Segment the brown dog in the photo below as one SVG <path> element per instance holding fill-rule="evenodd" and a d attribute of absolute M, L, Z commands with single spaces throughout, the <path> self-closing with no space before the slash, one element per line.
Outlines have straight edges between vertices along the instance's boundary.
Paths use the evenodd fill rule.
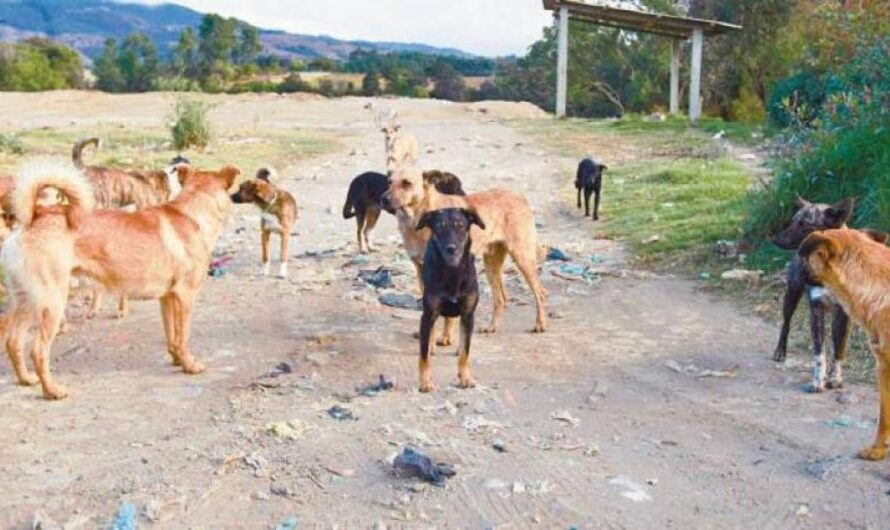
<path fill-rule="evenodd" d="M 890 248 L 876 241 L 875 235 L 855 230 L 837 229 L 813 233 L 804 240 L 798 252 L 804 263 L 805 273 L 810 281 L 823 285 L 833 293 L 851 316 L 867 331 L 871 348 L 876 359 L 877 383 L 880 394 L 880 416 L 874 444 L 857 453 L 860 458 L 868 460 L 881 460 L 886 457 L 890 435 Z M 886 235 L 880 235 L 877 239 L 886 239 Z"/>
<path fill-rule="evenodd" d="M 271 262 L 269 248 L 270 239 L 273 232 L 279 234 L 281 240 L 280 253 L 280 263 L 278 277 L 287 278 L 288 250 L 291 231 L 296 221 L 298 212 L 297 204 L 293 196 L 287 191 L 272 184 L 268 178 L 269 170 L 262 168 L 258 171 L 256 179 L 243 182 L 236 193 L 231 196 L 232 201 L 239 204 L 246 203 L 253 203 L 262 210 L 261 227 L 262 267 L 261 272 L 264 276 L 269 274 Z"/>
<path fill-rule="evenodd" d="M 14 197 L 15 213 L 23 229 L 15 232 L 3 246 L 0 256 L 11 298 L 11 309 L 3 317 L 7 351 L 19 384 L 30 385 L 38 382 L 25 367 L 22 352 L 25 334 L 35 320 L 38 328 L 31 356 L 46 399 L 61 399 L 68 393 L 53 382 L 49 368 L 49 353 L 65 308 L 71 276 L 85 277 L 105 290 L 125 296 L 147 299 L 159 299 L 168 352 L 174 363 L 190 374 L 201 373 L 205 367 L 191 355 L 188 344 L 195 298 L 206 276 L 212 250 L 233 207 L 227 192 L 241 171 L 228 165 L 217 172 L 199 171 L 186 165 L 177 166 L 177 172 L 184 185 L 182 193 L 172 202 L 131 213 L 114 210 L 92 210 L 93 196 L 87 179 L 70 164 L 48 161 L 34 161 L 23 169 Z M 39 206 L 36 199 L 45 187 L 61 191 L 64 201 L 54 206 Z"/>
<path fill-rule="evenodd" d="M 493 298 L 493 311 L 490 325 L 482 330 L 483 334 L 496 332 L 507 301 L 507 296 L 503 280 L 503 269 L 506 258 L 509 254 L 527 282 L 535 298 L 537 308 L 536 321 L 532 332 L 545 332 L 547 323 L 545 304 L 546 294 L 537 274 L 538 248 L 534 214 L 528 201 L 521 195 L 509 190 L 495 189 L 463 196 L 442 194 L 431 185 L 420 171 L 410 169 L 398 171 L 391 176 L 389 189 L 382 200 L 396 213 L 406 249 L 418 272 L 418 277 L 422 278 L 424 256 L 430 236 L 429 230 L 415 230 L 417 224 L 426 212 L 446 208 L 464 208 L 478 213 L 486 229 L 473 226 L 471 232 L 472 254 L 482 255 Z M 439 345 L 450 345 L 453 322 L 448 318 Z"/>

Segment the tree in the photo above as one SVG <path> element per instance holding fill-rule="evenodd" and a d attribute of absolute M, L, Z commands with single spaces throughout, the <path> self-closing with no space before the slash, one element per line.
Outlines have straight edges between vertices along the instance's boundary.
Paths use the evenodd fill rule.
<path fill-rule="evenodd" d="M 381 92 L 380 74 L 375 70 L 369 70 L 362 79 L 362 94 L 369 97 L 378 96 Z"/>
<path fill-rule="evenodd" d="M 79 87 L 83 81 L 83 67 L 79 55 L 69 47 L 40 38 L 33 38 L 19 44 L 0 44 L 0 90 L 21 91 L 32 91 Z"/>
<path fill-rule="evenodd" d="M 257 28 L 249 24 L 241 24 L 239 36 L 234 59 L 236 64 L 243 65 L 251 64 L 255 63 L 262 50 L 262 45 L 260 41 L 259 32 Z"/>
<path fill-rule="evenodd" d="M 434 88 L 431 94 L 433 98 L 455 101 L 462 101 L 465 97 L 466 87 L 464 79 L 454 67 L 443 61 L 438 61 L 431 69 L 430 76 L 434 84 Z"/>
<path fill-rule="evenodd" d="M 130 33 L 122 44 L 117 54 L 117 63 L 124 78 L 127 92 L 144 92 L 149 90 L 160 73 L 160 63 L 155 46 L 149 37 L 141 33 Z"/>
<path fill-rule="evenodd" d="M 199 68 L 200 60 L 198 39 L 193 29 L 188 26 L 180 35 L 178 43 L 173 52 L 172 61 L 172 65 L 175 72 L 190 79 L 198 79 L 200 73 Z"/>
<path fill-rule="evenodd" d="M 105 41 L 105 45 L 102 54 L 95 60 L 93 72 L 97 79 L 97 87 L 101 90 L 108 92 L 123 92 L 126 88 L 126 82 L 117 60 L 117 44 L 115 39 L 110 38 Z"/>
<path fill-rule="evenodd" d="M 215 14 L 207 14 L 202 18 L 199 29 L 199 43 L 201 80 L 206 88 L 211 87 L 215 89 L 231 77 L 233 72 L 231 65 L 234 51 L 238 42 L 237 33 L 237 19 L 225 18 Z"/>

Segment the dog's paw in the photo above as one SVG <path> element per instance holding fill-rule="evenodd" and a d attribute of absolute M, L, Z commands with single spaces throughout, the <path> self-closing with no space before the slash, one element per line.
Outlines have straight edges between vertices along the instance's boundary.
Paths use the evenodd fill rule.
<path fill-rule="evenodd" d="M 870 446 L 858 452 L 857 457 L 860 459 L 871 461 L 880 461 L 885 459 L 887 455 L 887 446 Z"/>
<path fill-rule="evenodd" d="M 422 382 L 419 386 L 419 392 L 424 393 L 429 393 L 434 391 L 435 387 L 433 383 L 431 382 Z"/>
<path fill-rule="evenodd" d="M 260 271 L 260 275 L 264 276 L 268 276 L 270 273 L 270 263 L 265 263 L 261 266 Z"/>
<path fill-rule="evenodd" d="M 492 334 L 496 333 L 498 327 L 494 326 L 486 326 L 479 329 L 480 333 L 485 334 Z"/>
<path fill-rule="evenodd" d="M 65 398 L 69 395 L 68 390 L 61 386 L 53 386 L 55 387 L 45 388 L 44 387 L 43 394 L 44 399 L 51 400 L 60 400 Z"/>
<path fill-rule="evenodd" d="M 780 363 L 781 363 L 785 362 L 787 355 L 786 351 L 778 348 L 774 351 L 773 357 L 773 361 Z"/>
<path fill-rule="evenodd" d="M 17 384 L 20 386 L 33 386 L 39 383 L 39 378 L 36 376 L 29 373 L 24 374 L 24 375 L 17 379 Z"/>
<path fill-rule="evenodd" d="M 286 265 L 287 264 L 282 264 L 279 268 L 278 275 L 277 273 L 277 278 L 282 279 L 286 279 L 288 276 L 288 269 Z"/>
<path fill-rule="evenodd" d="M 118 310 L 116 313 L 116 319 L 120 320 L 125 318 L 128 314 L 129 312 L 125 310 Z"/>
<path fill-rule="evenodd" d="M 199 374 L 204 372 L 206 368 L 200 361 L 193 361 L 187 362 L 183 362 L 183 370 L 186 374 L 193 375 Z"/>
<path fill-rule="evenodd" d="M 844 385 L 843 380 L 829 380 L 826 384 L 826 388 L 834 390 L 841 389 L 845 386 Z"/>
<path fill-rule="evenodd" d="M 436 345 L 444 347 L 453 345 L 453 338 L 449 336 L 443 336 L 436 340 Z"/>
<path fill-rule="evenodd" d="M 459 378 L 459 382 L 458 384 L 459 388 L 463 389 L 467 389 L 476 388 L 476 383 L 472 377 L 467 376 Z"/>
<path fill-rule="evenodd" d="M 540 324 L 537 324 L 529 331 L 534 334 L 538 334 L 546 332 L 546 328 L 545 326 Z"/>
<path fill-rule="evenodd" d="M 809 383 L 805 388 L 806 393 L 815 394 L 824 392 L 825 388 L 825 384 L 813 383 Z"/>

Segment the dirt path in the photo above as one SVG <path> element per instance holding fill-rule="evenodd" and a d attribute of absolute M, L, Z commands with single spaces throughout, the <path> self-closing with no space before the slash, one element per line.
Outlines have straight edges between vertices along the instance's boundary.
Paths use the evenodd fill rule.
<path fill-rule="evenodd" d="M 873 435 L 876 397 L 872 388 L 858 387 L 817 396 L 802 393 L 807 360 L 778 371 L 768 359 L 777 330 L 697 292 L 694 283 L 624 270 L 621 247 L 592 237 L 591 221 L 583 220 L 560 198 L 571 183 L 572 161 L 553 156 L 491 115 L 437 102 L 395 102 L 411 132 L 421 139 L 423 165 L 454 170 L 470 190 L 504 185 L 527 193 L 540 215 L 542 241 L 566 249 L 579 265 L 593 262 L 604 274 L 589 282 L 557 278 L 551 262 L 544 277 L 554 318 L 545 336 L 527 334 L 534 318 L 529 293 L 513 273 L 507 286 L 513 299 L 498 335 L 476 337 L 471 363 L 480 387 L 464 391 L 454 387 L 456 358 L 442 350 L 434 361 L 437 392 L 424 396 L 415 391 L 417 312 L 381 307 L 375 291 L 355 280 L 358 271 L 384 265 L 407 274 L 395 276 L 396 285 L 407 291 L 415 283 L 399 246 L 394 220 L 387 216 L 374 234 L 382 249 L 367 260 L 354 260 L 353 225 L 338 214 L 351 176 L 380 166 L 383 140 L 368 126 L 349 118 L 361 112 L 361 99 L 288 106 L 316 126 L 348 133 L 348 151 L 293 165 L 283 175 L 302 208 L 290 280 L 258 278 L 258 212 L 240 206 L 219 247 L 236 252 L 224 278 L 208 279 L 200 298 L 193 337 L 194 352 L 210 367 L 205 375 L 186 378 L 167 365 L 155 303 L 140 302 L 125 321 L 112 320 L 109 306 L 103 318 L 87 322 L 73 317 L 74 330 L 56 343 L 53 369 L 74 395 L 61 403 L 42 402 L 35 390 L 12 387 L 7 363 L 0 365 L 0 528 L 27 528 L 35 513 L 66 528 L 105 528 L 124 500 L 136 505 L 140 524 L 163 528 L 272 528 L 293 515 L 301 528 L 890 528 L 888 466 L 850 459 Z M 457 475 L 442 489 L 393 475 L 389 461 L 406 442 L 457 467 Z M 356 389 L 375 381 L 380 373 L 397 382 L 395 389 L 377 396 L 357 396 Z M 337 422 L 324 411 L 339 403 L 359 419 Z M 291 421 L 293 440 L 269 432 L 269 425 Z M 292 366 L 292 374 L 266 377 L 282 361 Z M 487 319 L 490 304 L 486 293 L 480 312 Z M 29 115 L 21 119 L 37 127 L 41 119 Z"/>

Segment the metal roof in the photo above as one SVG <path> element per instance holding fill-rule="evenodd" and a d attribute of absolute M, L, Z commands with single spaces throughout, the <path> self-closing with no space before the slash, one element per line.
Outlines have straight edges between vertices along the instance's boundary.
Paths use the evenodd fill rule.
<path fill-rule="evenodd" d="M 724 22 L 650 12 L 607 5 L 590 3 L 580 0 L 543 0 L 544 9 L 558 12 L 561 7 L 567 7 L 571 17 L 600 25 L 660 35 L 670 37 L 684 39 L 691 37 L 693 30 L 699 28 L 708 36 L 716 35 L 735 30 L 741 30 L 742 26 Z"/>

